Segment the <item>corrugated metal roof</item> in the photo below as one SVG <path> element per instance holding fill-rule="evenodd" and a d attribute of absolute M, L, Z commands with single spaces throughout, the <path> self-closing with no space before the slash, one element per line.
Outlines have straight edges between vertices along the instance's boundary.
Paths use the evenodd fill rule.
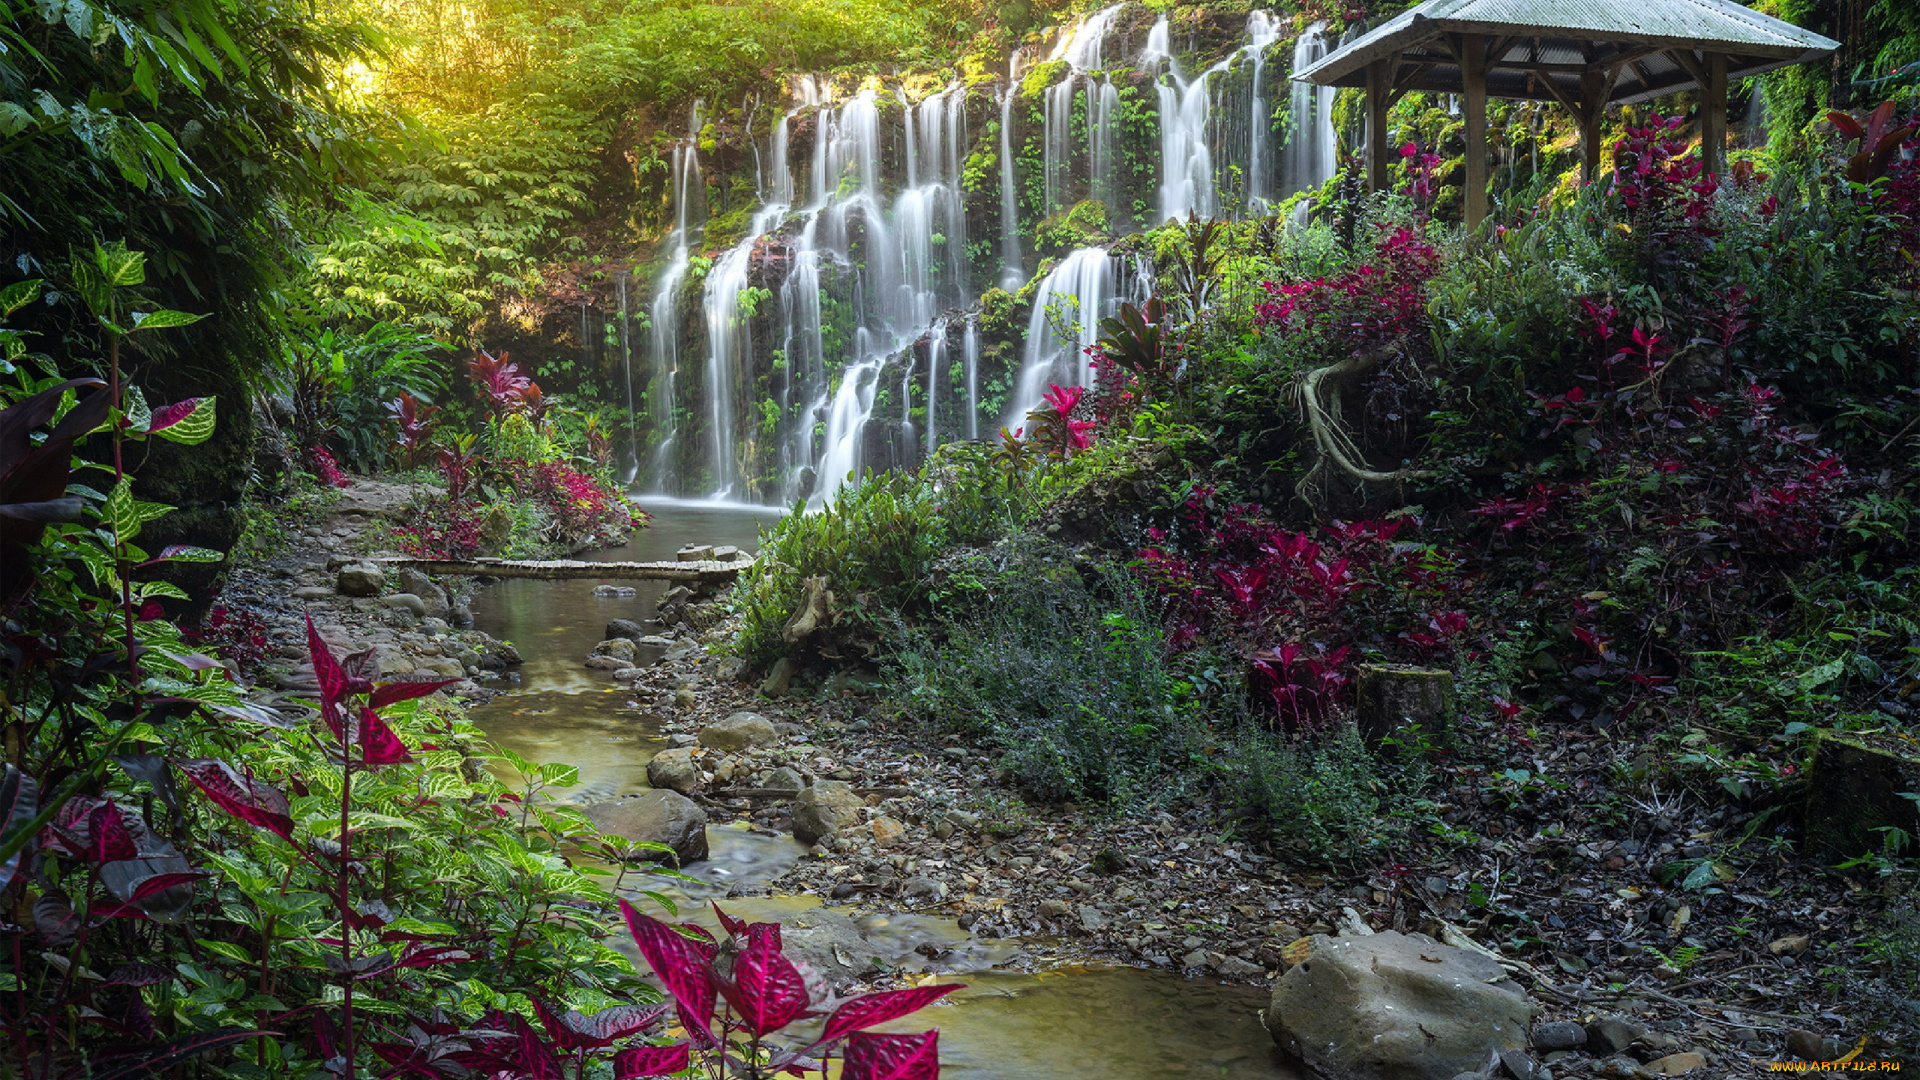
<path fill-rule="evenodd" d="M 1732 79 L 1820 57 L 1839 47 L 1835 41 L 1728 0 L 1428 0 L 1337 49 L 1293 78 L 1323 85 L 1362 85 L 1367 64 L 1400 53 L 1413 62 L 1423 46 L 1453 32 L 1521 36 L 1490 68 L 1490 82 L 1513 84 L 1514 71 L 1505 79 L 1495 78 L 1501 63 L 1578 64 L 1584 52 L 1603 45 L 1669 48 L 1728 54 Z M 1656 53 L 1636 63 L 1621 63 L 1611 100 L 1643 100 L 1695 86 L 1692 76 Z M 1458 91 L 1459 68 L 1441 61 L 1428 69 L 1407 88 Z M 1529 71 L 1534 82 L 1551 77 L 1564 88 L 1568 73 Z M 1621 54 L 1617 50 L 1598 52 L 1599 59 Z M 1538 90 L 1518 96 L 1549 96 Z"/>

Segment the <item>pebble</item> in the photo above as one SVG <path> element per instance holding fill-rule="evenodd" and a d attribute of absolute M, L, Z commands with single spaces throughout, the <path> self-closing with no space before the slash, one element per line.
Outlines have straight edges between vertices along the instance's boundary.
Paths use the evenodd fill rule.
<path fill-rule="evenodd" d="M 1551 1021 L 1535 1024 L 1532 1031 L 1533 1046 L 1538 1050 L 1549 1051 L 1571 1050 L 1583 1046 L 1587 1041 L 1587 1032 L 1577 1023 L 1566 1021 Z"/>
<path fill-rule="evenodd" d="M 1698 1052 L 1683 1052 L 1665 1056 L 1646 1063 L 1645 1070 L 1656 1075 L 1667 1076 L 1680 1075 L 1707 1066 L 1706 1058 Z"/>

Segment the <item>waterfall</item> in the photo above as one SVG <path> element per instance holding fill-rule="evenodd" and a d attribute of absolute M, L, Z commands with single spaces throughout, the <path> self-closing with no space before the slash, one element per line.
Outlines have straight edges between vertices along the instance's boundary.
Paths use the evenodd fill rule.
<path fill-rule="evenodd" d="M 1268 147 L 1272 133 L 1271 105 L 1265 95 L 1264 77 L 1267 51 L 1280 36 L 1284 24 L 1269 11 L 1257 10 L 1249 13 L 1247 25 L 1249 40 L 1246 49 L 1252 61 L 1246 198 L 1249 210 L 1256 213 L 1264 211 L 1270 196 L 1269 174 L 1271 167 Z"/>
<path fill-rule="evenodd" d="M 631 270 L 621 273 L 618 286 L 620 317 L 619 339 L 622 357 L 622 367 L 626 404 L 628 435 L 628 460 L 625 464 L 625 483 L 631 485 L 635 481 L 639 468 L 639 445 L 632 362 L 631 315 L 629 308 L 628 287 Z"/>
<path fill-rule="evenodd" d="M 1336 172 L 1336 138 L 1332 118 L 1335 89 L 1295 81 L 1291 86 L 1289 138 L 1286 145 L 1283 172 L 1284 196 L 1319 187 Z M 1291 71 L 1302 71 L 1323 58 L 1332 46 L 1325 22 L 1315 22 L 1296 39 Z"/>
<path fill-rule="evenodd" d="M 1026 280 L 1019 216 L 1029 191 L 1048 214 L 1082 198 L 1100 201 L 1123 232 L 1132 216 L 1119 130 L 1121 90 L 1108 68 L 1134 65 L 1152 77 L 1161 110 L 1157 207 L 1161 218 L 1262 211 L 1284 196 L 1322 182 L 1333 172 L 1332 91 L 1298 84 L 1281 97 L 1279 63 L 1268 56 L 1289 26 L 1265 10 L 1247 15 L 1243 39 L 1224 59 L 1190 78 L 1174 55 L 1168 18 L 1155 18 L 1138 55 L 1115 56 L 1123 4 L 1116 3 L 1057 35 L 1047 57 L 1066 69 L 1036 104 L 1041 131 L 1026 132 L 1018 82 L 1034 55 L 1014 52 L 1002 87 L 969 90 L 959 81 L 917 99 L 896 80 L 870 80 L 856 93 L 810 77 L 794 78 L 782 114 L 749 107 L 748 140 L 737 169 L 757 179 L 757 207 L 730 248 L 702 252 L 706 181 L 698 148 L 701 108 L 671 152 L 672 229 L 663 242 L 650 302 L 624 280 L 613 283 L 621 319 L 621 373 L 627 380 L 639 482 L 657 493 L 824 503 L 856 472 L 912 466 L 947 440 L 978 437 L 997 417 L 980 415 L 983 400 L 1018 427 L 1049 384 L 1089 385 L 1093 374 L 1085 352 L 1122 300 L 1144 300 L 1145 266 L 1095 247 L 1071 252 L 1043 276 L 1023 340 L 989 346 L 977 304 L 978 272 L 999 257 L 995 281 L 1013 291 Z M 970 208 L 960 186 L 968 159 L 998 146 L 997 192 L 990 169 Z M 1326 54 L 1331 32 L 1317 23 L 1294 42 L 1294 71 Z M 1020 134 L 1035 138 L 1042 174 L 1022 177 L 1015 156 Z M 999 129 L 976 146 L 966 119 L 998 112 Z M 998 199 L 998 234 L 968 228 L 967 211 L 989 214 Z M 1222 195 L 1219 175 L 1243 169 L 1246 189 Z M 650 313 L 650 334 L 635 341 L 630 323 Z M 593 329 L 593 312 L 582 312 L 583 341 Z M 697 291 L 690 284 L 700 265 L 709 267 Z"/>
<path fill-rule="evenodd" d="M 1036 292 L 1028 326 L 1016 394 L 1011 398 L 1006 422 L 1009 427 L 1022 426 L 1027 411 L 1040 403 L 1050 384 L 1092 387 L 1094 375 L 1088 351 L 1100 337 L 1100 321 L 1117 313 L 1120 302 L 1144 300 L 1138 274 L 1116 271 L 1114 258 L 1103 248 L 1085 248 L 1072 251 L 1043 279 Z M 1071 339 L 1056 331 L 1069 331 Z"/>
<path fill-rule="evenodd" d="M 678 430 L 677 381 L 681 333 L 678 312 L 678 295 L 689 265 L 691 238 L 689 218 L 694 184 L 701 172 L 697 156 L 697 139 L 701 124 L 701 109 L 697 102 L 692 111 L 688 138 L 673 148 L 670 173 L 676 226 L 665 241 L 670 255 L 650 307 L 650 352 L 653 368 L 649 391 L 648 414 L 655 444 L 650 471 L 649 490 L 661 494 L 683 494 L 673 461 Z"/>
<path fill-rule="evenodd" d="M 1756 77 L 1748 80 L 1749 90 L 1749 100 L 1743 119 L 1742 143 L 1749 148 L 1763 148 L 1769 143 L 1769 117 L 1764 79 Z"/>
<path fill-rule="evenodd" d="M 1112 115 L 1118 106 L 1118 91 L 1104 74 L 1096 81 L 1092 73 L 1104 67 L 1104 42 L 1126 1 L 1094 12 L 1058 42 L 1049 57 L 1049 62 L 1066 61 L 1068 74 L 1046 90 L 1043 117 L 1043 156 L 1044 204 L 1049 213 L 1062 205 L 1071 168 L 1071 121 L 1073 100 L 1084 90 L 1084 116 L 1087 130 L 1090 196 L 1106 203 L 1111 200 L 1102 196 L 1112 168 Z"/>
<path fill-rule="evenodd" d="M 1002 287 L 1011 291 L 1019 288 L 1025 281 L 1018 231 L 1018 215 L 1015 170 L 1011 147 L 1012 106 L 1018 93 L 1018 50 L 1010 61 L 1008 85 L 1001 93 L 1000 106 L 998 160 L 1000 176 Z"/>

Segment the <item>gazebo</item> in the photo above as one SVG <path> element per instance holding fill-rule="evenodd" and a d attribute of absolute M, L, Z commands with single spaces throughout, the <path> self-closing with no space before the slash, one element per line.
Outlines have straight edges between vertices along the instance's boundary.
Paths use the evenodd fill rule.
<path fill-rule="evenodd" d="M 1465 220 L 1469 228 L 1479 225 L 1488 211 L 1487 96 L 1559 102 L 1579 124 L 1584 172 L 1590 180 L 1599 170 L 1601 117 L 1607 105 L 1636 103 L 1695 88 L 1703 89 L 1702 130 L 1704 163 L 1709 174 L 1722 172 L 1726 125 L 1727 81 L 1826 56 L 1839 47 L 1837 42 L 1728 0 L 1427 0 L 1331 52 L 1293 78 L 1320 85 L 1365 88 L 1367 112 L 1366 159 L 1371 188 L 1387 186 L 1387 111 L 1409 90 L 1462 94 L 1466 134 Z"/>

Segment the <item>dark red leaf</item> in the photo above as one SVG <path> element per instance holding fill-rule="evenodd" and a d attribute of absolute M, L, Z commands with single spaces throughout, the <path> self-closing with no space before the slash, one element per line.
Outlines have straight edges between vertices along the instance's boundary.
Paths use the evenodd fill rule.
<path fill-rule="evenodd" d="M 742 1024 L 754 1036 L 763 1036 L 780 1029 L 806 1013 L 810 1000 L 802 974 L 780 951 L 775 934 L 753 934 L 748 944 L 734 959 L 731 983 L 720 981 L 719 988 L 738 1013 Z"/>
<path fill-rule="evenodd" d="M 747 926 L 747 922 L 732 917 L 718 907 L 717 901 L 712 901 L 711 905 L 719 921 L 726 933 L 736 937 L 743 937 Z"/>
<path fill-rule="evenodd" d="M 406 746 L 379 715 L 372 708 L 362 707 L 358 739 L 361 745 L 365 764 L 372 765 L 396 764 L 413 760 Z"/>
<path fill-rule="evenodd" d="M 570 1010 L 562 1016 L 556 1016 L 543 1003 L 535 1000 L 536 1012 L 556 1044 L 564 1049 L 598 1049 L 643 1030 L 666 1013 L 668 1006 L 645 1007 L 632 1005 L 618 1006 L 587 1016 L 576 1010 Z"/>
<path fill-rule="evenodd" d="M 840 1080 L 937 1080 L 939 1073 L 937 1029 L 919 1034 L 891 1035 L 854 1032 L 849 1038 Z"/>
<path fill-rule="evenodd" d="M 718 953 L 719 943 L 710 931 L 699 925 L 691 922 L 675 924 L 679 931 L 690 939 L 695 948 L 699 950 L 705 959 L 712 960 Z"/>
<path fill-rule="evenodd" d="M 376 710 L 395 703 L 425 696 L 459 681 L 450 679 L 436 680 L 400 680 L 381 683 L 372 690 L 371 705 Z"/>
<path fill-rule="evenodd" d="M 157 432 L 176 425 L 192 414 L 203 398 L 189 398 L 153 410 L 148 432 Z"/>
<path fill-rule="evenodd" d="M 96 1065 L 91 1073 L 93 1080 L 145 1080 L 150 1077 L 158 1078 L 178 1064 L 208 1051 L 234 1045 L 256 1037 L 278 1036 L 279 1032 L 230 1028 L 223 1028 L 186 1036 L 158 1046 L 142 1046 L 119 1060 L 109 1052 L 96 1052 Z"/>
<path fill-rule="evenodd" d="M 94 808 L 88 817 L 89 840 L 88 857 L 93 861 L 102 863 L 136 858 L 138 852 L 124 818 L 116 804 L 107 801 Z"/>
<path fill-rule="evenodd" d="M 128 902 L 137 905 L 142 901 L 154 896 L 163 891 L 177 886 L 190 885 L 200 879 L 212 876 L 210 872 L 200 871 L 155 874 L 141 880 L 133 889 Z"/>
<path fill-rule="evenodd" d="M 309 614 L 307 618 L 308 644 L 323 707 L 333 706 L 337 707 L 347 691 L 347 676 L 327 644 L 319 635 Z"/>
<path fill-rule="evenodd" d="M 870 994 L 848 1001 L 833 1012 L 828 1020 L 821 1036 L 822 1041 L 832 1040 L 850 1032 L 906 1016 L 923 1008 L 947 994 L 962 988 L 962 984 L 943 984 Z"/>
<path fill-rule="evenodd" d="M 11 763 L 6 763 L 0 778 L 0 840 L 11 840 L 29 825 L 39 813 L 37 781 L 23 773 Z M 0 890 L 6 888 L 18 873 L 23 855 L 32 848 L 32 840 L 28 839 L 16 852 L 0 864 Z"/>
<path fill-rule="evenodd" d="M 242 773 L 226 762 L 214 759 L 196 759 L 176 764 L 180 771 L 222 809 L 248 823 L 268 830 L 290 841 L 293 824 L 285 795 L 275 788 Z"/>
<path fill-rule="evenodd" d="M 118 986 L 141 987 L 161 984 L 171 981 L 173 975 L 170 970 L 157 964 L 145 963 L 131 963 L 118 966 L 113 969 L 103 986 Z"/>
<path fill-rule="evenodd" d="M 613 1062 L 614 1080 L 633 1080 L 637 1078 L 667 1075 L 685 1071 L 690 1065 L 690 1044 L 683 1043 L 668 1047 L 652 1046 L 628 1048 L 617 1053 Z"/>
<path fill-rule="evenodd" d="M 561 1067 L 553 1051 L 523 1019 L 518 1021 L 518 1040 L 519 1062 L 523 1076 L 529 1080 L 564 1080 Z"/>
<path fill-rule="evenodd" d="M 681 1017 L 690 1033 L 708 1033 L 712 1022 L 716 992 L 707 972 L 707 957 L 694 943 L 672 926 L 638 912 L 623 898 L 618 904 L 638 948 L 677 1003 Z"/>
<path fill-rule="evenodd" d="M 54 891 L 41 896 L 32 905 L 33 924 L 47 944 L 56 948 L 69 944 L 74 940 L 81 925 L 77 914 L 73 911 L 69 897 L 64 892 Z"/>

